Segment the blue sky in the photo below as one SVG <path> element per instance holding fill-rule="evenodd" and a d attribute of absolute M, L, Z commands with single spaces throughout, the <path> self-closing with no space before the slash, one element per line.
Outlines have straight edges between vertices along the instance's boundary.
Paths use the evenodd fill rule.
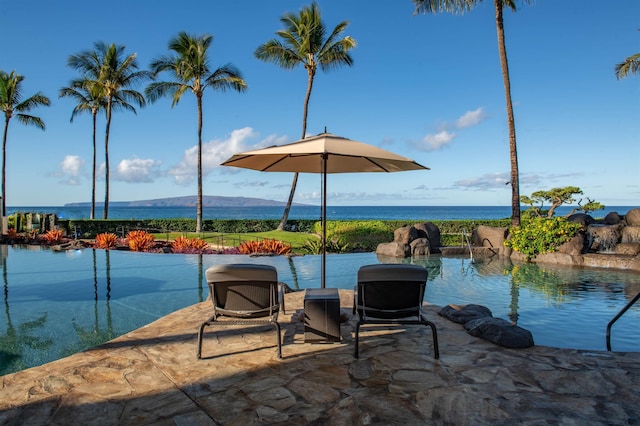
<path fill-rule="evenodd" d="M 7 206 L 44 206 L 91 200 L 91 118 L 87 114 L 69 122 L 74 103 L 58 97 L 58 90 L 78 75 L 66 66 L 68 55 L 92 48 L 95 41 L 126 45 L 126 53 L 137 53 L 139 67 L 147 68 L 152 58 L 167 53 L 168 40 L 181 31 L 215 36 L 209 56 L 213 68 L 230 62 L 240 69 L 249 87 L 245 93 L 208 91 L 204 98 L 204 195 L 257 197 L 286 202 L 293 174 L 267 173 L 218 166 L 234 153 L 297 140 L 301 133 L 302 109 L 307 77 L 304 69 L 285 70 L 254 58 L 255 47 L 274 37 L 284 13 L 295 12 L 311 2 L 288 0 L 271 1 L 197 0 L 179 5 L 165 1 L 117 0 L 105 4 L 85 1 L 3 0 L 0 15 L 4 37 L 0 38 L 0 69 L 24 74 L 23 92 L 26 97 L 40 91 L 51 99 L 52 106 L 32 111 L 46 122 L 46 132 L 11 121 L 7 146 Z M 309 107 L 307 132 L 311 135 L 324 131 L 394 151 L 430 167 L 431 171 L 330 175 L 328 182 L 328 205 L 510 205 L 509 153 L 503 84 L 498 56 L 493 2 L 488 0 L 466 15 L 415 15 L 412 0 L 381 0 L 373 1 L 318 1 L 327 28 L 344 20 L 351 21 L 346 32 L 359 43 L 352 53 L 355 65 L 317 74 Z M 640 205 L 640 75 L 616 81 L 613 65 L 640 51 L 640 1 L 618 0 L 607 6 L 596 0 L 538 0 L 529 5 L 520 3 L 518 12 L 505 11 L 505 29 L 516 123 L 521 195 L 558 186 L 579 185 L 585 196 L 608 205 Z M 162 99 L 134 113 L 115 112 L 110 137 L 111 201 L 126 201 L 196 194 L 195 148 L 197 143 L 196 104 L 190 92 L 172 110 L 170 99 Z M 295 202 L 320 204 L 320 176 L 301 173 Z M 99 117 L 98 160 L 104 162 L 104 118 Z M 104 178 L 101 172 L 96 199 L 104 200 Z"/>

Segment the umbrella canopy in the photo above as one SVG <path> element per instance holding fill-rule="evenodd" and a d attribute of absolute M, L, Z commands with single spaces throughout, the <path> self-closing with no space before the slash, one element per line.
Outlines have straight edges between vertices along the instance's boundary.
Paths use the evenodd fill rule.
<path fill-rule="evenodd" d="M 309 137 L 289 144 L 235 154 L 221 165 L 271 172 L 321 173 L 323 177 L 322 214 L 322 270 L 321 285 L 325 288 L 326 264 L 326 174 L 333 173 L 375 172 L 394 172 L 414 170 L 429 170 L 413 160 L 365 143 L 355 141 L 325 132 L 316 136 Z"/>
<path fill-rule="evenodd" d="M 222 165 L 272 172 L 333 173 L 372 172 L 394 172 L 412 170 L 424 170 L 429 168 L 417 163 L 410 159 L 365 143 L 355 141 L 328 133 L 324 133 L 319 135 L 307 138 L 285 145 L 277 146 L 236 154 L 226 161 Z"/>

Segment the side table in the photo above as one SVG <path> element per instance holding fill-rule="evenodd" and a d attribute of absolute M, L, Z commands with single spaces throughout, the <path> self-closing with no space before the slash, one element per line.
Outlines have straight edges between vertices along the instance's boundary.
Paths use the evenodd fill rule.
<path fill-rule="evenodd" d="M 305 337 L 305 343 L 327 343 L 340 342 L 341 338 L 340 331 L 340 301 L 338 289 L 334 288 L 320 288 L 318 289 L 306 289 L 304 299 L 304 315 Z"/>

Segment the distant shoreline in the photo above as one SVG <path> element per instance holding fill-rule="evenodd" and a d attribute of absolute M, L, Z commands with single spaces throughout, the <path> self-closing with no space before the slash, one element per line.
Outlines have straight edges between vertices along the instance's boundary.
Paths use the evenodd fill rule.
<path fill-rule="evenodd" d="M 494 220 L 511 218 L 511 206 L 327 206 L 327 220 L 399 220 L 409 222 L 447 220 Z M 196 206 L 122 206 L 110 205 L 109 219 L 119 220 L 171 219 L 179 218 L 196 219 Z M 203 207 L 203 219 L 210 220 L 281 220 L 284 208 L 282 205 L 270 206 L 255 206 Z M 7 207 L 7 215 L 17 212 L 54 213 L 61 219 L 86 220 L 90 215 L 90 206 L 41 206 L 23 207 Z M 293 205 L 289 215 L 289 220 L 320 220 L 321 215 L 320 206 Z M 603 218 L 612 211 L 622 215 L 635 206 L 611 206 L 591 214 L 594 218 Z M 556 211 L 556 216 L 564 216 L 572 210 L 573 206 L 561 206 Z M 102 219 L 102 208 L 96 208 L 95 219 Z"/>

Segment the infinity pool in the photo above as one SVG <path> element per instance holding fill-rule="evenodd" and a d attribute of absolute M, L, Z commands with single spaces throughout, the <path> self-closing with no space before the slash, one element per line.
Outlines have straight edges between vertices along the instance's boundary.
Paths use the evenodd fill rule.
<path fill-rule="evenodd" d="M 235 262 L 252 262 L 272 265 L 277 268 L 280 281 L 299 289 L 320 287 L 320 256 L 250 258 L 242 255 L 203 255 L 153 254 L 88 249 L 58 253 L 36 247 L 20 248 L 2 245 L 0 249 L 3 285 L 4 315 L 0 315 L 0 376 L 61 358 L 112 339 L 179 309 L 205 300 L 208 294 L 203 272 L 211 265 Z M 640 289 L 640 274 L 616 271 L 513 264 L 507 259 L 474 263 L 467 259 L 432 256 L 412 261 L 428 268 L 429 274 L 425 301 L 437 305 L 478 303 L 487 306 L 495 316 L 510 320 L 531 331 L 537 345 L 594 350 L 606 350 L 605 332 L 607 323 Z M 381 258 L 372 253 L 327 256 L 327 286 L 352 290 L 359 266 L 374 263 L 403 262 L 394 258 Z M 613 326 L 611 343 L 614 351 L 640 351 L 640 306 L 636 305 Z"/>

